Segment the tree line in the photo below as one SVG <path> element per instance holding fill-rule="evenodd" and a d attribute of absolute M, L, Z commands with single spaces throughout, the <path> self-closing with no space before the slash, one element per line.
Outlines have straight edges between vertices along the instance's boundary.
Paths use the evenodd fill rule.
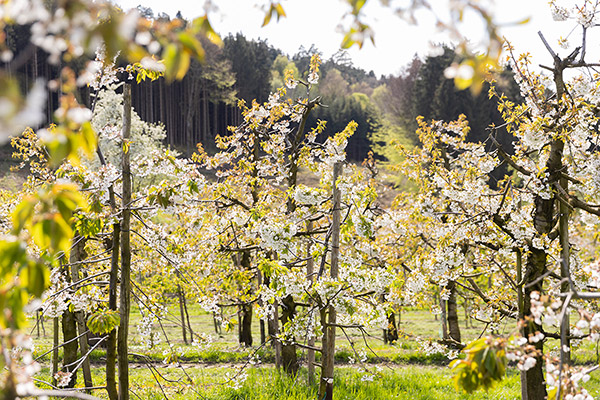
<path fill-rule="evenodd" d="M 347 52 L 341 49 L 321 65 L 322 80 L 314 89 L 315 94 L 321 96 L 324 107 L 313 112 L 306 124 L 313 128 L 320 119 L 328 121 L 326 128 L 318 138 L 319 142 L 343 129 L 348 121 L 353 120 L 359 123 L 355 135 L 349 139 L 347 151 L 350 160 L 362 162 L 373 149 L 382 159 L 389 159 L 389 142 L 397 141 L 413 145 L 418 144 L 416 118 L 421 115 L 428 119 L 454 119 L 465 113 L 472 127 L 468 140 L 484 141 L 487 136 L 486 129 L 490 124 L 502 124 L 496 101 L 488 98 L 486 90 L 475 96 L 468 90 L 459 90 L 444 75 L 444 70 L 460 58 L 452 48 L 444 47 L 443 54 L 414 59 L 405 66 L 400 66 L 397 74 L 378 77 L 373 73 L 354 66 Z M 262 40 L 252 40 L 238 33 L 224 38 L 222 47 L 214 45 L 207 39 L 201 39 L 206 63 L 192 59 L 187 73 L 181 80 L 169 81 L 163 78 L 140 82 L 132 88 L 133 107 L 144 121 L 164 124 L 167 133 L 164 143 L 189 155 L 198 142 L 210 151 L 216 151 L 214 140 L 217 135 L 227 135 L 228 127 L 239 125 L 242 119 L 237 103 L 242 100 L 249 106 L 254 98 L 259 102 L 267 101 L 270 91 L 282 85 L 286 69 L 293 71 L 296 78 L 307 80 L 297 71 L 308 71 L 311 54 L 321 54 L 315 46 L 301 49 L 291 57 Z M 7 28 L 7 43 L 17 56 L 8 65 L 8 70 L 20 77 L 23 88 L 28 88 L 39 78 L 56 79 L 60 67 L 47 62 L 48 54 L 29 43 L 29 26 L 16 25 Z M 509 70 L 499 75 L 497 85 L 510 99 L 518 102 L 521 96 Z M 46 122 L 54 122 L 53 112 L 58 108 L 59 92 L 50 92 L 46 106 Z M 161 12 L 156 17 L 151 9 L 139 6 L 142 17 L 168 21 L 169 16 Z M 90 106 L 90 89 L 83 86 L 79 91 L 81 103 Z M 68 63 L 76 71 L 83 70 L 85 63 L 80 59 Z M 504 131 L 500 131 L 498 140 L 507 145 L 513 139 Z M 189 23 L 178 13 L 174 20 L 183 30 Z M 507 170 L 501 170 L 495 174 L 499 180 Z M 302 95 L 292 91 L 288 95 L 292 97 Z"/>

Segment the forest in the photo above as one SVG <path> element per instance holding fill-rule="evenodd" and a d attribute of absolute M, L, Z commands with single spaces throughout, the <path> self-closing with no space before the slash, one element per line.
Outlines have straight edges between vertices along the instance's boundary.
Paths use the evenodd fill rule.
<path fill-rule="evenodd" d="M 528 54 L 519 54 L 500 36 L 502 26 L 485 4 L 461 0 L 444 2 L 450 15 L 444 20 L 428 4 L 382 5 L 411 20 L 418 10 L 432 13 L 439 28 L 460 39 L 426 57 L 415 56 L 395 74 L 381 77 L 354 66 L 346 48 L 371 40 L 377 25 L 368 25 L 364 1 L 344 0 L 352 23 L 345 28 L 340 50 L 327 60 L 315 45 L 290 54 L 239 33 L 222 37 L 213 29 L 208 14 L 191 20 L 155 12 L 146 6 L 124 11 L 110 3 L 81 0 L 58 2 L 11 0 L 0 4 L 0 282 L 1 388 L 3 398 L 154 399 L 465 399 L 590 400 L 600 395 L 600 334 L 598 238 L 600 223 L 600 179 L 598 65 L 590 54 L 600 1 L 550 2 L 547 12 L 582 32 L 581 41 L 552 43 L 539 31 L 539 42 L 554 63 L 536 66 Z M 466 14 L 484 21 L 486 47 L 474 51 L 461 31 Z M 267 1 L 264 23 L 285 23 L 286 3 Z"/>

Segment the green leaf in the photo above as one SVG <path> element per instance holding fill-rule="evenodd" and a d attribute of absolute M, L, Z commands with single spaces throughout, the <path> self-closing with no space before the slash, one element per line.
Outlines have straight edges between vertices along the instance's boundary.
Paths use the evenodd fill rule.
<path fill-rule="evenodd" d="M 469 393 L 480 388 L 488 389 L 492 387 L 495 382 L 503 379 L 507 362 L 504 347 L 506 343 L 503 339 L 494 339 L 490 337 L 485 337 L 472 342 L 462 351 L 466 354 L 465 360 L 454 360 L 450 365 L 455 375 L 454 379 L 457 389 L 461 388 Z"/>
<path fill-rule="evenodd" d="M 213 28 L 209 21 L 207 15 L 197 18 L 193 21 L 193 25 L 198 32 L 206 37 L 209 41 L 218 46 L 221 47 L 223 46 L 223 42 L 220 36 Z"/>
<path fill-rule="evenodd" d="M 6 283 L 8 282 L 7 275 L 16 275 L 17 269 L 26 262 L 26 251 L 24 243 L 13 238 L 14 239 L 4 240 L 0 241 L 0 254 L 2 255 L 0 258 L 0 281 Z"/>
<path fill-rule="evenodd" d="M 183 32 L 178 35 L 178 39 L 181 44 L 184 51 L 188 53 L 197 58 L 202 59 L 204 56 L 204 51 L 200 42 L 192 33 Z"/>
<path fill-rule="evenodd" d="M 168 45 L 163 49 L 162 59 L 164 59 L 165 67 L 165 76 L 168 81 L 173 81 L 173 79 L 177 74 L 180 62 L 180 55 L 176 45 L 172 43 Z"/>
<path fill-rule="evenodd" d="M 31 262 L 26 266 L 28 267 L 23 269 L 20 275 L 21 283 L 26 286 L 29 293 L 34 296 L 39 297 L 41 296 L 43 292 L 49 284 L 49 274 L 48 270 L 45 265 L 35 262 Z"/>
<path fill-rule="evenodd" d="M 102 219 L 98 218 L 91 218 L 85 215 L 81 214 L 77 214 L 75 218 L 75 229 L 81 236 L 86 237 L 91 237 L 95 236 L 100 233 L 103 227 L 103 223 Z"/>
<path fill-rule="evenodd" d="M 120 321 L 120 316 L 118 312 L 114 310 L 104 310 L 102 311 L 98 311 L 91 315 L 88 320 L 87 325 L 91 332 L 95 334 L 100 335 L 108 333 L 114 329 L 119 325 Z"/>
<path fill-rule="evenodd" d="M 35 208 L 36 200 L 34 196 L 27 196 L 17 205 L 11 214 L 13 226 L 13 231 L 16 235 L 20 232 L 31 219 L 34 213 Z"/>
<path fill-rule="evenodd" d="M 72 184 L 54 184 L 42 187 L 36 194 L 25 197 L 12 213 L 12 217 L 14 228 L 14 233 L 19 233 L 23 228 L 27 228 L 33 239 L 40 249 L 49 251 L 53 253 L 59 251 L 68 252 L 73 231 L 71 225 L 71 219 L 74 211 L 78 208 L 86 209 L 87 203 L 78 190 L 77 186 Z"/>
<path fill-rule="evenodd" d="M 80 144 L 79 148 L 81 148 L 84 152 L 88 158 L 91 158 L 96 150 L 97 144 L 97 137 L 96 133 L 93 129 L 89 121 L 84 123 L 83 122 L 80 132 Z"/>
<path fill-rule="evenodd" d="M 15 288 L 10 290 L 7 296 L 5 306 L 3 309 L 5 321 L 0 321 L 0 324 L 6 323 L 6 327 L 11 327 L 15 329 L 22 329 L 27 323 L 25 314 L 23 312 L 23 307 L 27 304 L 29 296 L 26 291 L 19 288 Z M 7 309 L 11 312 L 6 314 Z"/>

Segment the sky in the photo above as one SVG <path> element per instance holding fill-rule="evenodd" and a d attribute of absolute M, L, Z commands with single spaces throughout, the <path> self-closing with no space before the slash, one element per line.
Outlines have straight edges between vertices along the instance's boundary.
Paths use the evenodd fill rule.
<path fill-rule="evenodd" d="M 265 39 L 272 45 L 290 56 L 296 53 L 302 45 L 306 50 L 314 44 L 326 59 L 338 51 L 343 37 L 339 27 L 340 23 L 348 22 L 348 6 L 341 0 L 285 0 L 281 2 L 288 16 L 278 22 L 274 20 L 265 27 L 261 27 L 264 16 L 261 6 L 268 4 L 268 0 L 212 0 L 219 10 L 209 12 L 210 21 L 217 32 L 224 36 L 241 32 L 248 38 Z M 376 44 L 366 43 L 361 50 L 356 45 L 348 51 L 353 64 L 368 71 L 372 70 L 378 75 L 399 74 L 416 54 L 423 57 L 432 53 L 432 43 L 451 43 L 448 34 L 436 31 L 434 18 L 427 12 L 417 13 L 418 25 L 412 26 L 403 21 L 388 7 L 383 7 L 379 0 L 370 0 L 364 8 L 365 19 L 374 30 Z M 551 58 L 536 32 L 542 31 L 551 46 L 562 56 L 571 52 L 558 47 L 558 38 L 567 37 L 571 43 L 578 44 L 581 34 L 574 21 L 554 22 L 547 0 L 497 0 L 493 10 L 496 20 L 506 25 L 500 31 L 512 44 L 518 53 L 531 52 L 535 64 L 553 65 Z M 187 20 L 204 15 L 203 0 L 144 0 L 143 5 L 152 8 L 155 14 L 164 12 L 173 17 L 179 10 Z M 486 35 L 480 18 L 467 15 L 461 31 L 476 46 Z M 430 0 L 437 14 L 443 17 L 447 11 L 448 0 Z M 115 0 L 125 10 L 138 6 L 141 0 Z M 587 62 L 597 61 L 597 57 L 588 49 Z M 513 24 L 526 18 L 530 21 L 522 25 Z M 566 5 L 571 2 L 563 1 Z"/>

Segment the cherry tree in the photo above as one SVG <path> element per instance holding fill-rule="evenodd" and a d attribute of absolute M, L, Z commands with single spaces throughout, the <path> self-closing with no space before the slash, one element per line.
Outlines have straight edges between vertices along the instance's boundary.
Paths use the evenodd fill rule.
<path fill-rule="evenodd" d="M 511 357 L 516 357 L 522 370 L 522 390 L 524 399 L 543 399 L 548 395 L 545 382 L 551 383 L 551 396 L 587 394 L 577 383 L 563 377 L 576 375 L 569 363 L 570 341 L 574 336 L 570 329 L 568 309 L 573 299 L 595 297 L 581 292 L 587 289 L 584 253 L 573 245 L 579 241 L 571 228 L 573 220 L 591 222 L 598 216 L 595 181 L 596 146 L 595 75 L 585 57 L 585 32 L 592 27 L 597 2 L 585 2 L 581 7 L 569 10 L 553 6 L 555 15 L 576 18 L 584 32 L 584 42 L 564 58 L 559 56 L 540 34 L 540 38 L 553 59 L 553 67 L 543 66 L 549 73 L 533 72 L 527 57 L 510 56 L 509 60 L 521 87 L 524 104 L 514 104 L 492 89 L 490 94 L 497 97 L 505 122 L 504 127 L 515 136 L 514 149 L 503 149 L 494 139 L 495 126 L 491 128 L 490 140 L 496 147 L 494 154 L 486 153 L 484 145 L 464 142 L 468 124 L 464 119 L 452 123 L 420 122 L 420 135 L 424 147 L 406 155 L 403 170 L 419 184 L 421 217 L 433 221 L 434 257 L 426 259 L 427 270 L 443 279 L 457 281 L 463 289 L 472 291 L 498 315 L 519 320 L 520 350 L 510 350 Z M 454 363 L 459 384 L 472 389 L 472 382 L 487 386 L 491 381 L 474 379 L 484 349 L 496 346 L 491 366 L 499 366 L 507 345 L 514 345 L 513 341 L 495 343 L 488 340 L 488 345 L 481 347 L 481 341 L 466 348 L 467 358 Z M 487 293 L 475 284 L 472 275 L 499 271 L 502 284 L 498 289 Z M 508 163 L 514 173 L 500 182 L 499 189 L 491 189 L 487 182 L 487 172 L 501 163 Z M 560 360 L 554 360 L 543 351 L 546 338 L 561 339 Z M 500 370 L 481 367 L 487 371 L 482 375 L 497 378 Z M 546 317 L 559 331 L 548 331 L 542 323 Z M 570 78 L 564 75 L 566 70 L 581 70 L 580 74 Z M 592 318 L 591 314 L 578 325 L 588 327 Z M 546 379 L 543 370 L 546 362 Z"/>

